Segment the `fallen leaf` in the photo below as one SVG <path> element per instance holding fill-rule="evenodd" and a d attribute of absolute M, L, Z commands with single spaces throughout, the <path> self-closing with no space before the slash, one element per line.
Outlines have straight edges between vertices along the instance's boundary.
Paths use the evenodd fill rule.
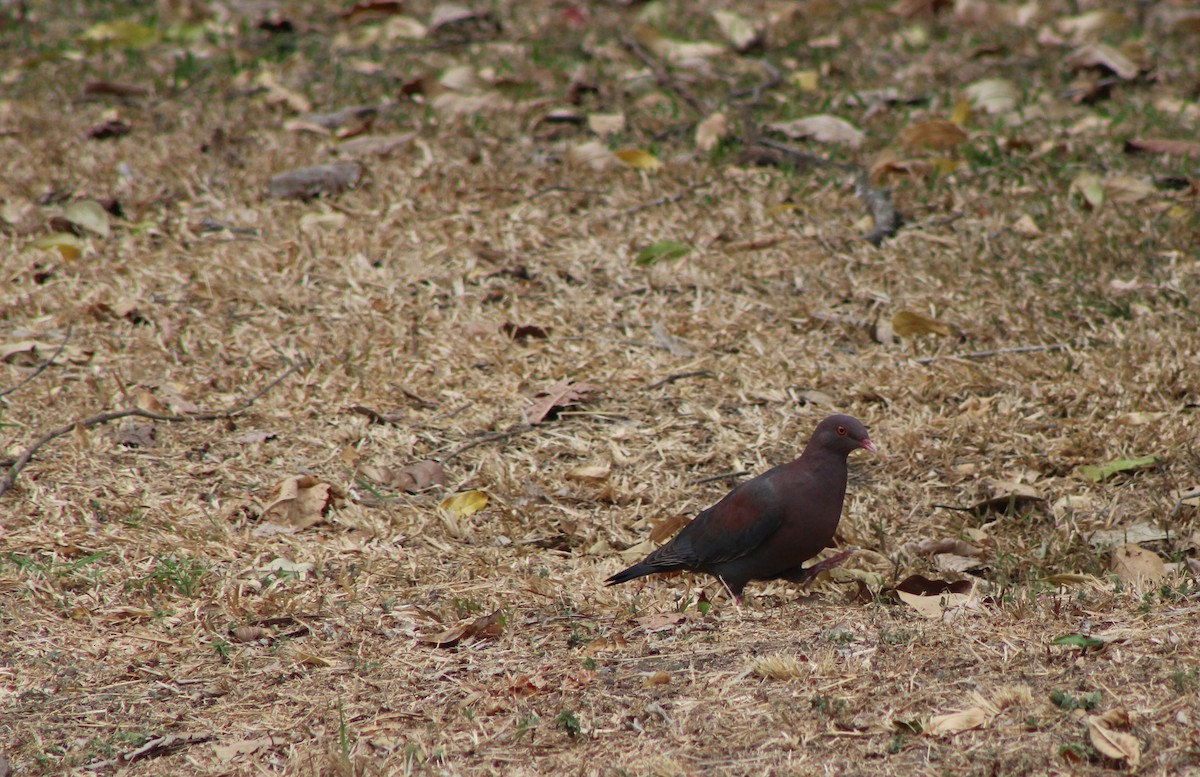
<path fill-rule="evenodd" d="M 1023 237 L 1030 238 L 1035 238 L 1041 236 L 1042 232 L 1033 219 L 1029 214 L 1023 214 L 1013 225 L 1013 230 Z"/>
<path fill-rule="evenodd" d="M 272 491 L 273 500 L 263 509 L 260 519 L 261 523 L 273 523 L 297 529 L 308 528 L 322 521 L 341 495 L 332 485 L 320 481 L 312 476 L 304 475 L 285 479 L 277 484 Z"/>
<path fill-rule="evenodd" d="M 472 515 L 484 509 L 488 505 L 489 497 L 487 493 L 481 490 L 471 490 L 454 494 L 443 499 L 439 504 L 439 509 L 453 517 L 464 517 Z"/>
<path fill-rule="evenodd" d="M 691 247 L 686 244 L 671 240 L 662 240 L 651 244 L 641 249 L 635 257 L 635 263 L 640 266 L 647 266 L 661 261 L 678 259 L 690 252 Z"/>
<path fill-rule="evenodd" d="M 64 260 L 71 261 L 78 258 L 86 247 L 87 243 L 74 235 L 66 232 L 61 232 L 47 235 L 32 242 L 26 247 L 48 252 L 56 252 Z"/>
<path fill-rule="evenodd" d="M 599 388 L 587 383 L 577 382 L 564 378 L 537 393 L 534 404 L 525 412 L 529 424 L 535 425 L 549 418 L 555 411 L 590 399 L 590 395 L 598 392 Z"/>
<path fill-rule="evenodd" d="M 965 88 L 965 95 L 973 107 L 979 108 L 990 114 L 1008 113 L 1016 108 L 1018 97 L 1018 93 L 1014 84 L 1006 79 L 993 78 L 979 80 Z"/>
<path fill-rule="evenodd" d="M 604 114 L 595 113 L 587 115 L 587 121 L 589 129 L 598 135 L 602 136 L 619 133 L 624 130 L 626 122 L 625 117 L 623 113 L 610 114 Z"/>
<path fill-rule="evenodd" d="M 663 612 L 661 613 L 653 613 L 637 617 L 634 620 L 647 631 L 651 632 L 667 630 L 685 621 L 687 617 L 685 613 L 677 612 Z"/>
<path fill-rule="evenodd" d="M 1109 10 L 1098 10 L 1074 16 L 1061 18 L 1055 22 L 1055 26 L 1060 33 L 1071 37 L 1074 41 L 1079 41 L 1089 38 L 1099 37 L 1107 33 L 1123 30 L 1128 24 L 1126 17 L 1117 11 Z"/>
<path fill-rule="evenodd" d="M 274 747 L 277 741 L 271 736 L 258 738 L 243 740 L 226 745 L 213 745 L 213 751 L 218 760 L 228 762 L 242 755 L 249 755 L 257 752 L 265 748 Z"/>
<path fill-rule="evenodd" d="M 1118 473 L 1123 472 L 1154 467 L 1160 462 L 1157 456 L 1151 455 L 1135 459 L 1123 459 L 1110 461 L 1100 465 L 1085 465 L 1078 468 L 1077 473 L 1082 477 L 1095 482 L 1100 482 Z"/>
<path fill-rule="evenodd" d="M 1117 731 L 1118 727 L 1129 728 L 1128 715 L 1120 710 L 1110 710 L 1102 715 L 1089 715 L 1087 719 L 1090 740 L 1097 751 L 1112 759 L 1126 761 L 1131 769 L 1136 769 L 1140 763 L 1141 753 L 1141 746 L 1137 737 L 1124 731 Z"/>
<path fill-rule="evenodd" d="M 763 40 L 763 28 L 752 23 L 744 17 L 736 13 L 728 11 L 714 11 L 712 15 L 723 36 L 728 40 L 736 52 L 743 53 L 749 51 L 762 44 Z"/>
<path fill-rule="evenodd" d="M 788 80 L 794 86 L 802 93 L 814 93 L 819 90 L 820 76 L 818 70 L 803 70 L 792 73 Z"/>
<path fill-rule="evenodd" d="M 567 161 L 574 165 L 584 165 L 598 171 L 619 163 L 617 159 L 605 144 L 599 140 L 595 140 L 569 147 L 567 154 Z"/>
<path fill-rule="evenodd" d="M 324 193 L 332 193 L 353 185 L 359 178 L 363 169 L 359 164 L 351 162 L 339 163 L 298 168 L 273 176 L 268 183 L 269 195 L 275 198 L 309 198 Z"/>
<path fill-rule="evenodd" d="M 1101 68 L 1111 72 L 1123 80 L 1131 80 L 1137 77 L 1139 73 L 1139 67 L 1135 62 L 1116 49 L 1106 44 L 1096 43 L 1083 46 L 1068 55 L 1065 61 L 1066 65 L 1075 70 L 1086 68 Z"/>
<path fill-rule="evenodd" d="M 981 727 L 988 721 L 988 712 L 980 707 L 973 707 L 968 709 L 952 713 L 932 717 L 924 728 L 924 734 L 931 736 L 938 736 L 956 733 Z"/>
<path fill-rule="evenodd" d="M 1150 523 L 1140 523 L 1126 527 L 1109 530 L 1097 531 L 1091 534 L 1088 539 L 1089 543 L 1095 547 L 1099 547 L 1115 545 L 1136 544 L 1167 540 L 1173 533 Z"/>
<path fill-rule="evenodd" d="M 417 136 L 415 132 L 387 135 L 361 135 L 341 142 L 332 149 L 338 155 L 353 157 L 363 157 L 370 156 L 385 157 L 390 155 L 396 151 L 410 146 Z"/>
<path fill-rule="evenodd" d="M 661 162 L 654 156 L 648 152 L 638 149 L 620 149 L 611 153 L 623 163 L 632 168 L 644 171 L 652 172 L 658 170 L 661 166 Z"/>
<path fill-rule="evenodd" d="M 446 488 L 448 484 L 447 477 L 440 463 L 433 461 L 422 461 L 404 467 L 395 478 L 395 486 L 411 493 L 416 493 L 435 486 Z"/>
<path fill-rule="evenodd" d="M 1167 574 L 1164 563 L 1156 553 L 1131 543 L 1113 550 L 1110 568 L 1124 583 L 1137 585 L 1143 583 L 1153 585 L 1159 583 Z"/>
<path fill-rule="evenodd" d="M 896 335 L 905 338 L 920 334 L 934 334 L 944 336 L 951 336 L 952 330 L 947 325 L 935 319 L 910 311 L 899 311 L 892 317 L 892 328 Z"/>
<path fill-rule="evenodd" d="M 670 684 L 671 680 L 670 674 L 662 669 L 657 671 L 652 672 L 645 676 L 643 683 L 644 687 L 650 687 Z"/>
<path fill-rule="evenodd" d="M 715 148 L 718 144 L 728 133 L 728 121 L 724 113 L 717 112 L 710 115 L 699 123 L 696 130 L 695 139 L 696 146 L 700 151 L 708 152 Z"/>
<path fill-rule="evenodd" d="M 152 27 L 129 20 L 116 20 L 95 24 L 78 36 L 78 40 L 91 48 L 100 48 L 117 47 L 133 49 L 140 49 L 155 44 L 160 38 L 159 32 Z"/>
<path fill-rule="evenodd" d="M 900 144 L 910 149 L 924 148 L 936 151 L 949 151 L 956 148 L 968 139 L 967 133 L 959 126 L 953 122 L 942 120 L 930 120 L 907 127 L 899 133 L 898 140 Z"/>
<path fill-rule="evenodd" d="M 767 129 L 780 133 L 792 139 L 802 139 L 809 138 L 822 143 L 840 143 L 856 149 L 865 141 L 865 133 L 843 119 L 827 114 L 822 114 L 797 119 L 785 122 L 778 122 L 765 125 Z"/>
<path fill-rule="evenodd" d="M 573 480 L 597 482 L 607 480 L 611 472 L 611 468 L 607 465 L 586 465 L 572 468 L 565 473 L 567 478 Z"/>
<path fill-rule="evenodd" d="M 1139 151 L 1174 156 L 1185 156 L 1195 159 L 1200 159 L 1200 142 L 1192 141 L 1146 138 L 1137 138 L 1126 141 L 1125 146 L 1126 153 Z"/>
<path fill-rule="evenodd" d="M 1052 640 L 1053 644 L 1072 647 L 1078 647 L 1084 650 L 1102 647 L 1106 644 L 1103 639 L 1080 633 L 1072 633 L 1059 636 Z"/>
<path fill-rule="evenodd" d="M 1105 179 L 1103 185 L 1106 196 L 1113 202 L 1126 204 L 1138 202 L 1156 194 L 1157 190 L 1151 182 L 1133 176 L 1119 175 Z"/>
<path fill-rule="evenodd" d="M 628 646 L 628 642 L 624 636 L 618 632 L 609 635 L 592 639 L 584 647 L 583 653 L 587 656 L 593 656 L 601 652 L 611 652 L 621 650 Z"/>
<path fill-rule="evenodd" d="M 1086 172 L 1078 175 L 1070 184 L 1070 190 L 1081 195 L 1086 203 L 1091 209 L 1096 210 L 1102 206 L 1105 198 L 1105 192 L 1103 183 L 1097 174 Z"/>
<path fill-rule="evenodd" d="M 73 203 L 65 209 L 63 216 L 68 222 L 106 239 L 110 234 L 109 215 L 100 203 L 94 200 L 81 200 Z"/>
<path fill-rule="evenodd" d="M 438 647 L 454 647 L 464 640 L 471 638 L 495 638 L 502 634 L 506 624 L 505 615 L 498 609 L 492 613 L 458 625 L 443 631 L 437 635 L 418 637 L 418 641 Z"/>

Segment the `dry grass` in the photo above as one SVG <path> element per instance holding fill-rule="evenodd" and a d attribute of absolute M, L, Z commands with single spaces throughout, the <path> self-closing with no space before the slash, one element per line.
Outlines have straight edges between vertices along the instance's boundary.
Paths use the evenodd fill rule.
<path fill-rule="evenodd" d="M 235 406 L 293 363 L 304 365 L 231 421 L 156 423 L 152 445 L 133 446 L 122 422 L 67 434 L 41 448 L 0 504 L 0 749 L 22 775 L 81 771 L 165 736 L 198 737 L 121 767 L 138 774 L 818 774 L 1051 774 L 1122 769 L 1093 748 L 1080 706 L 1128 711 L 1146 774 L 1200 773 L 1200 600 L 1188 564 L 1200 543 L 1195 505 L 1173 510 L 1180 492 L 1200 484 L 1197 200 L 1169 190 L 1091 212 L 1069 186 L 1083 169 L 1146 176 L 1195 170 L 1166 158 L 1122 154 L 1121 139 L 1137 135 L 1188 136 L 1188 118 L 1152 107 L 1197 83 L 1194 39 L 1148 20 L 1144 41 L 1161 79 L 1117 86 L 1111 100 L 1080 106 L 1063 97 L 1062 54 L 1036 47 L 1031 29 L 805 5 L 803 19 L 773 28 L 775 65 L 824 71 L 820 96 L 778 86 L 754 108 L 762 122 L 831 110 L 869 130 L 863 162 L 919 116 L 947 114 L 964 85 L 996 71 L 1021 81 L 1027 112 L 1018 124 L 976 115 L 965 166 L 949 178 L 891 181 L 898 206 L 916 223 L 878 249 L 863 243 L 862 205 L 840 175 L 740 165 L 736 143 L 708 155 L 694 151 L 688 106 L 650 82 L 616 42 L 640 9 L 589 5 L 586 28 L 565 27 L 561 4 L 496 2 L 500 38 L 470 45 L 374 44 L 319 3 L 280 3 L 298 34 L 258 30 L 258 11 L 203 2 L 159 5 L 159 24 L 202 20 L 208 35 L 181 66 L 178 44 L 88 52 L 5 69 L 10 98 L 1 102 L 0 343 L 43 342 L 35 357 L 0 364 L 0 387 L 16 385 L 73 327 L 69 346 L 42 375 L 0 400 L 1 457 L 12 460 L 43 431 L 91 414 L 135 405 L 174 412 Z M 782 583 L 753 584 L 740 611 L 708 580 L 684 576 L 603 588 L 661 520 L 707 507 L 735 480 L 695 481 L 741 470 L 756 472 L 794 456 L 817 420 L 836 409 L 864 418 L 883 455 L 855 456 L 841 539 L 862 549 L 848 565 L 893 583 L 911 573 L 955 579 L 911 543 L 963 538 L 985 551 L 974 608 L 927 621 L 907 606 L 827 580 L 805 593 Z M 283 127 L 295 115 L 256 85 L 265 72 L 324 111 L 396 98 L 401 82 L 464 64 L 510 77 L 503 108 L 455 118 L 407 100 L 386 103 L 372 132 L 419 132 L 417 143 L 367 161 L 360 185 L 328 199 L 279 201 L 262 195 L 271 174 L 329 157 L 336 140 Z M 665 164 L 657 173 L 569 164 L 568 148 L 591 137 L 585 128 L 536 123 L 566 99 L 575 72 L 597 88 L 580 110 L 627 113 L 623 146 L 655 149 Z M 1107 576 L 1108 551 L 1088 544 L 1092 532 L 1149 523 L 1171 528 L 1168 540 L 1143 543 L 1178 569 L 1156 586 L 1125 585 Z M 125 213 L 76 260 L 26 249 L 67 202 L 113 197 Z M 260 517 L 276 483 L 306 473 L 343 494 L 320 522 L 296 532 L 266 531 Z M 364 474 L 442 459 L 452 491 L 484 489 L 486 510 L 455 519 L 438 513 L 441 489 L 407 495 Z M 15 57 L 58 51 L 109 12 L 71 3 L 73 12 L 12 23 Z M 535 427 L 521 425 L 534 393 L 564 376 L 596 384 L 603 394 Z M 762 78 L 751 62 L 726 54 L 703 73 L 679 71 L 689 90 L 709 100 Z M 874 325 L 903 309 L 938 317 L 957 336 L 878 343 Z M 867 116 L 834 98 L 886 85 L 933 101 Z M 719 38 L 704 4 L 671 3 L 661 28 L 677 38 Z M 1004 482 L 1034 487 L 1047 499 L 1020 513 L 953 512 L 1005 491 Z M 503 632 L 442 648 L 420 640 L 500 609 Z M 1095 484 L 1074 474 L 1077 466 L 1153 453 L 1160 465 Z M 932 717 L 976 706 L 987 713 L 981 728 L 938 736 L 920 733 Z M 80 98 L 83 83 L 103 79 L 151 87 L 146 98 Z M 636 252 L 663 238 L 694 246 L 684 259 L 638 267 Z M 83 133 L 114 113 L 134 127 L 123 139 L 88 140 Z M 965 359 L 956 354 L 1058 343 L 1066 349 Z M 1088 651 L 1052 641 L 1077 631 L 1106 640 Z M 512 339 L 503 323 L 549 328 L 548 338 Z M 930 41 L 914 49 L 895 33 L 920 24 Z M 1026 237 L 1012 226 L 1029 213 L 1042 233 Z M 607 478 L 572 476 L 579 466 L 607 467 Z M 808 49 L 808 38 L 835 35 L 837 47 Z M 1078 572 L 1073 587 L 1039 581 Z M 392 415 L 378 424 L 352 406 Z M 713 607 L 696 610 L 702 585 Z"/>

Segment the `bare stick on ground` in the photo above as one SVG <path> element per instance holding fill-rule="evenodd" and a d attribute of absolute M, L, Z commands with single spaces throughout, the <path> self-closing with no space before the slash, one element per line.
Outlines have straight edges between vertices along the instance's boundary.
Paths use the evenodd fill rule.
<path fill-rule="evenodd" d="M 794 163 L 802 163 L 818 167 L 829 167 L 854 174 L 855 179 L 854 186 L 856 195 L 866 206 L 874 224 L 874 228 L 862 237 L 873 245 L 879 245 L 886 239 L 895 235 L 903 224 L 903 216 L 894 206 L 887 191 L 872 186 L 865 170 L 858 165 L 835 162 L 822 157 L 767 138 L 753 136 L 748 139 L 747 145 L 754 144 L 780 152 L 787 159 Z"/>
<path fill-rule="evenodd" d="M 0 480 L 0 496 L 4 495 L 14 484 L 19 474 L 30 462 L 37 451 L 52 440 L 70 433 L 76 429 L 85 429 L 128 417 L 138 417 L 167 422 L 187 422 L 231 419 L 241 414 L 260 398 L 308 362 L 296 362 L 254 394 L 227 410 L 206 412 L 184 415 L 159 414 L 139 408 L 104 412 L 78 420 L 46 432 L 38 438 L 17 457 Z"/>
<path fill-rule="evenodd" d="M 62 341 L 52 355 L 40 363 L 33 372 L 11 387 L 0 391 L 0 398 L 16 391 L 33 380 L 50 366 L 61 354 L 70 340 L 72 335 L 73 323 L 69 323 Z"/>

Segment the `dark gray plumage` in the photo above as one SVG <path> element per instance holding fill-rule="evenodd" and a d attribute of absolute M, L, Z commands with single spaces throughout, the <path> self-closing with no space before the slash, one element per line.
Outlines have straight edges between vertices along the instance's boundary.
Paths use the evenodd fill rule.
<path fill-rule="evenodd" d="M 647 556 L 644 560 L 610 577 L 606 582 L 610 586 L 655 573 L 684 570 L 707 573 L 719 578 L 739 600 L 748 580 L 783 579 L 805 583 L 812 573 L 802 565 L 830 544 L 840 519 L 847 483 L 847 455 L 859 448 L 875 451 L 864 424 L 849 415 L 834 415 L 823 420 L 817 427 L 800 457 L 737 486 L 716 504 L 702 512 L 670 541 Z"/>

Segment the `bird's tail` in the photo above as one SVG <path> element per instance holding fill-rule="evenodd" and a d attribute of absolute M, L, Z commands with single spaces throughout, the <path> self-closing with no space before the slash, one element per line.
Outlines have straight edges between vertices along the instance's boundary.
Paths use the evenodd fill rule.
<path fill-rule="evenodd" d="M 634 565 L 624 570 L 613 575 L 604 582 L 609 586 L 620 584 L 641 577 L 648 575 L 661 570 L 654 567 L 643 562 Z"/>

